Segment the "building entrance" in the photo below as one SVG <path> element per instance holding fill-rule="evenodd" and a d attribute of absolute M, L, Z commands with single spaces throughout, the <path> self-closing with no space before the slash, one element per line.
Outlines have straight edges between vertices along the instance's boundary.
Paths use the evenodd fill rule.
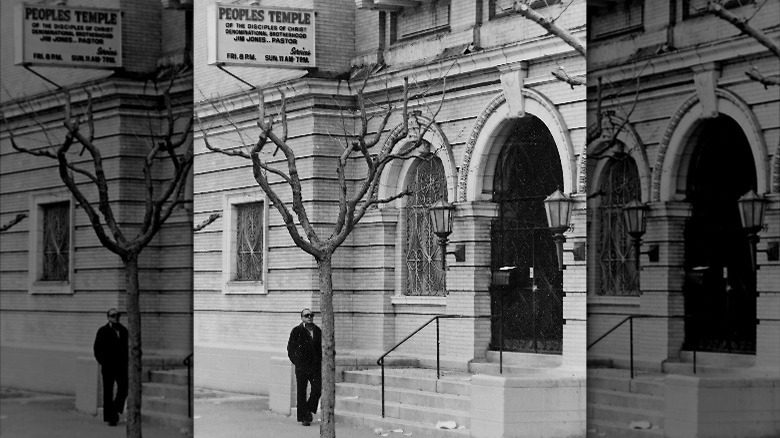
<path fill-rule="evenodd" d="M 749 190 L 756 189 L 755 167 L 749 144 L 738 124 L 724 115 L 701 123 L 692 137 L 694 143 L 688 167 L 686 197 L 693 210 L 685 229 L 685 276 L 684 288 L 686 319 L 684 348 L 705 351 L 754 354 L 756 347 L 756 278 L 751 266 L 748 240 L 740 222 L 737 199 Z"/>
<path fill-rule="evenodd" d="M 542 353 L 560 353 L 562 346 L 562 274 L 558 268 L 556 250 L 547 222 L 543 201 L 549 195 L 563 186 L 563 174 L 556 146 L 550 132 L 541 120 L 532 116 L 527 116 L 514 123 L 498 157 L 493 187 L 493 201 L 499 204 L 499 215 L 492 223 L 492 270 L 511 268 L 509 285 L 491 285 L 492 334 L 491 349 L 499 349 L 503 345 L 503 350 Z"/>

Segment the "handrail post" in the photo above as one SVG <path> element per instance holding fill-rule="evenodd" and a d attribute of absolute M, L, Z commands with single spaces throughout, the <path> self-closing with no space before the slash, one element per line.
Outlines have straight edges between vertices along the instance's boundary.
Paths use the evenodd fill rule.
<path fill-rule="evenodd" d="M 693 353 L 693 374 L 696 374 L 697 372 L 697 350 L 698 349 L 694 348 Z"/>
<path fill-rule="evenodd" d="M 383 419 L 385 416 L 385 376 L 384 359 L 381 359 L 381 415 Z"/>
<path fill-rule="evenodd" d="M 633 349 L 634 351 L 633 336 L 633 318 L 632 316 L 629 320 L 630 336 L 630 376 L 632 380 L 634 377 L 634 356 Z"/>
<path fill-rule="evenodd" d="M 437 374 L 437 381 L 440 377 L 440 335 L 439 318 L 437 315 L 436 320 L 436 352 Z"/>
<path fill-rule="evenodd" d="M 499 356 L 500 374 L 503 374 L 503 354 L 504 340 L 503 336 L 504 316 L 504 292 L 506 291 L 501 290 L 500 293 L 500 312 L 499 335 Z"/>

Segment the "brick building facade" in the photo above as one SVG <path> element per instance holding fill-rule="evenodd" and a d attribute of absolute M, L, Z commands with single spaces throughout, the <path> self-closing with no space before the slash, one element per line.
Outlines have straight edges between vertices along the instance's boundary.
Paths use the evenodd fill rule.
<path fill-rule="evenodd" d="M 600 122 L 602 136 L 588 145 L 588 179 L 589 207 L 588 338 L 591 343 L 624 320 L 621 326 L 590 349 L 587 356 L 621 369 L 635 368 L 656 377 L 662 386 L 658 421 L 666 436 L 773 436 L 778 432 L 777 373 L 780 368 L 780 328 L 778 318 L 780 265 L 770 249 L 778 239 L 778 175 L 780 94 L 775 86 L 767 87 L 745 75 L 753 69 L 772 75 L 780 69 L 777 56 L 751 37 L 707 11 L 707 1 L 633 2 L 621 8 L 602 2 L 589 2 L 589 124 L 594 130 Z M 748 20 L 749 25 L 777 42 L 779 8 L 777 2 L 727 2 L 727 12 Z M 741 223 L 737 201 L 751 189 L 765 200 L 766 212 L 760 232 L 755 270 L 752 266 L 749 238 Z M 635 199 L 647 206 L 647 228 L 638 255 L 622 222 L 622 206 Z"/>
<path fill-rule="evenodd" d="M 550 400 L 566 399 L 566 403 L 551 402 L 549 418 L 542 418 L 510 401 L 522 379 L 485 374 L 485 381 L 472 380 L 472 434 L 501 430 L 517 420 L 554 436 L 584 432 L 585 302 L 585 261 L 578 250 L 586 235 L 582 156 L 586 136 L 584 86 L 573 87 L 550 74 L 562 67 L 570 76 L 584 76 L 586 60 L 569 46 L 530 21 L 503 10 L 511 3 L 455 0 L 411 3 L 376 1 L 312 0 L 262 4 L 315 10 L 317 67 L 314 71 L 231 66 L 224 69 L 263 90 L 268 114 L 279 111 L 282 91 L 286 97 L 289 143 L 297 152 L 304 202 L 313 220 L 325 229 L 334 223 L 334 202 L 337 198 L 334 157 L 341 149 L 333 137 L 345 123 L 352 125 L 360 76 L 371 70 L 365 93 L 368 102 L 398 101 L 405 77 L 419 96 L 410 106 L 424 125 L 443 96 L 443 105 L 425 139 L 434 158 L 404 161 L 388 168 L 381 182 L 380 198 L 414 186 L 418 195 L 383 204 L 369 212 L 335 254 L 333 280 L 336 321 L 337 379 L 345 370 L 375 366 L 376 358 L 435 315 L 459 315 L 441 322 L 441 361 L 448 370 L 469 371 L 471 364 L 488 360 L 488 351 L 500 349 L 499 302 L 502 291 L 507 290 L 503 347 L 519 364 L 540 362 L 533 357 L 549 358 L 534 386 L 552 384 L 566 390 L 550 390 Z M 280 409 L 290 409 L 290 367 L 285 350 L 288 335 L 304 306 L 319 311 L 319 289 L 316 262 L 294 245 L 281 219 L 252 176 L 250 161 L 209 151 L 202 140 L 204 131 L 216 147 L 238 147 L 256 141 L 256 91 L 207 62 L 206 40 L 195 35 L 195 100 L 202 131 L 196 131 L 194 206 L 196 223 L 217 212 L 222 218 L 195 234 L 195 385 L 271 395 L 288 394 Z M 445 289 L 436 246 L 423 249 L 423 257 L 410 250 L 420 243 L 413 231 L 427 220 L 427 207 L 434 202 L 424 192 L 455 204 L 455 218 L 449 249 L 464 248 L 465 258 L 448 257 Z M 543 200 L 557 189 L 573 198 L 573 212 L 563 254 L 566 270 L 559 271 L 552 237 L 544 215 Z M 236 265 L 245 216 L 251 210 L 262 236 L 252 234 L 263 270 L 242 281 Z M 396 352 L 421 367 L 436 366 L 435 332 L 431 325 Z M 538 12 L 558 19 L 557 24 L 584 39 L 584 1 L 538 7 Z M 493 283 L 494 272 L 505 266 L 517 266 L 508 290 Z M 489 413 L 473 399 L 483 397 L 495 400 L 498 408 Z M 195 28 L 207 27 L 205 9 L 195 8 Z M 402 122 L 397 114 L 387 125 L 386 136 Z M 427 264 L 433 274 L 420 274 L 416 267 Z M 540 310 L 526 315 L 534 299 Z"/>
<path fill-rule="evenodd" d="M 21 153 L 11 148 L 10 131 L 22 147 L 41 150 L 58 146 L 64 139 L 63 117 L 65 100 L 61 91 L 14 62 L 14 10 L 22 1 L 2 2 L 2 25 L 5 36 L 2 40 L 2 92 L 0 102 L 3 118 L 0 169 L 0 220 L 4 225 L 20 213 L 27 217 L 2 233 L 0 287 L 0 376 L 3 386 L 72 394 L 92 389 L 92 412 L 97 408 L 98 367 L 91 350 L 97 329 L 106 323 L 106 310 L 113 307 L 125 312 L 125 276 L 121 259 L 100 244 L 87 216 L 59 177 L 56 160 Z M 118 222 L 129 236 L 144 211 L 143 157 L 148 153 L 148 141 L 154 125 L 164 126 L 165 111 L 161 104 L 164 87 L 154 84 L 153 78 L 173 65 L 184 66 L 191 62 L 191 46 L 188 40 L 188 11 L 163 8 L 159 0 L 133 1 L 73 2 L 64 8 L 98 7 L 122 10 L 123 67 L 114 71 L 37 66 L 29 67 L 71 92 L 73 107 L 82 112 L 87 102 L 87 89 L 92 95 L 95 144 L 100 148 L 112 206 Z M 191 296 L 192 283 L 191 194 L 185 203 L 175 212 L 140 256 L 140 275 L 143 357 L 149 368 L 164 364 L 176 366 L 192 351 Z M 175 80 L 171 93 L 174 115 L 186 118 L 191 111 L 192 69 Z M 87 181 L 76 180 L 91 202 L 97 202 L 97 192 Z M 89 167 L 86 154 L 80 159 L 76 150 L 71 157 L 79 166 Z M 162 183 L 168 176 L 162 168 L 155 175 Z"/>

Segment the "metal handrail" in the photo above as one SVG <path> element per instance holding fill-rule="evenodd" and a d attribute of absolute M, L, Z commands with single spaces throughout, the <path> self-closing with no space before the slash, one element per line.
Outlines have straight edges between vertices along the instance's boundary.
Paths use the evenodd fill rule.
<path fill-rule="evenodd" d="M 615 331 L 627 321 L 629 322 L 629 349 L 630 371 L 630 378 L 633 379 L 635 375 L 634 368 L 633 319 L 645 319 L 656 318 L 677 319 L 679 318 L 684 320 L 694 317 L 691 315 L 652 315 L 630 314 L 594 341 L 587 346 L 587 351 L 588 350 Z M 693 373 L 697 374 L 697 349 L 692 349 L 693 357 Z"/>
<path fill-rule="evenodd" d="M 185 365 L 187 365 L 187 374 L 188 382 L 187 386 L 188 404 L 188 417 L 191 418 L 193 417 L 193 393 L 192 395 L 193 387 L 193 378 L 192 374 L 193 366 L 193 353 L 191 353 L 181 362 Z"/>
<path fill-rule="evenodd" d="M 439 319 L 472 318 L 476 319 L 483 318 L 491 318 L 491 316 L 477 315 L 473 316 L 452 314 L 454 315 L 435 315 L 388 350 L 377 359 L 377 363 L 381 368 L 381 414 L 383 419 L 385 415 L 385 357 L 395 350 L 401 345 L 425 328 L 432 322 L 436 320 L 436 359 L 437 381 L 441 376 L 440 367 L 440 338 Z M 503 348 L 500 353 L 500 360 L 503 361 Z M 503 338 L 500 342 L 503 346 Z"/>

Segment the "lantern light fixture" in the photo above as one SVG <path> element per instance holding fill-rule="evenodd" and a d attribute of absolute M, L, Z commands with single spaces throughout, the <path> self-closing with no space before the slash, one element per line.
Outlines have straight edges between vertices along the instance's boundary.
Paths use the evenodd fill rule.
<path fill-rule="evenodd" d="M 566 240 L 563 233 L 571 228 L 570 224 L 571 208 L 572 200 L 561 192 L 559 189 L 544 199 L 544 204 L 548 222 L 548 226 L 553 234 L 553 239 L 556 245 L 559 269 L 564 271 L 565 267 L 563 260 L 563 244 Z"/>
<path fill-rule="evenodd" d="M 429 213 L 434 234 L 439 238 L 439 243 L 441 248 L 442 262 L 442 270 L 446 273 L 446 254 L 454 254 L 457 262 L 461 262 L 465 261 L 465 245 L 456 245 L 456 250 L 448 252 L 446 248 L 448 243 L 447 238 L 452 233 L 453 215 L 455 209 L 454 205 L 442 199 L 433 204 L 429 209 Z"/>
<path fill-rule="evenodd" d="M 764 219 L 766 204 L 766 199 L 751 189 L 737 200 L 740 216 L 742 226 L 748 236 L 748 240 L 750 247 L 751 266 L 754 271 L 758 269 L 756 257 L 757 252 L 767 252 L 767 261 L 777 261 L 780 257 L 780 243 L 776 241 L 769 242 L 766 249 L 757 250 L 757 245 L 760 240 L 758 233 L 764 226 Z"/>

